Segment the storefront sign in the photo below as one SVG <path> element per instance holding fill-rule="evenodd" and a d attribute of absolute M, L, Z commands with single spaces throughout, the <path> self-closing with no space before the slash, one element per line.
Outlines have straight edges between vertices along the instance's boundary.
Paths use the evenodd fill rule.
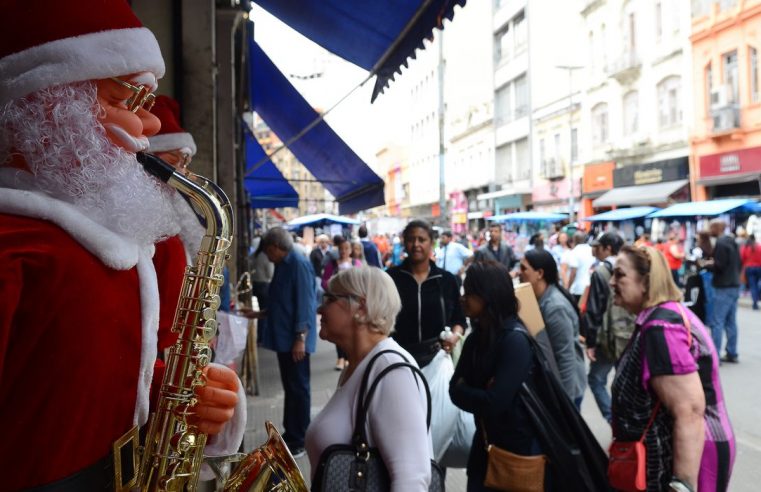
<path fill-rule="evenodd" d="M 616 188 L 626 186 L 633 186 L 687 179 L 689 175 L 689 171 L 688 156 L 636 165 L 625 165 L 613 170 L 613 183 Z"/>
<path fill-rule="evenodd" d="M 761 172 L 761 147 L 754 147 L 756 148 L 742 149 L 732 152 L 702 156 L 699 163 L 700 173 L 700 178 L 713 177 L 718 176 L 752 172 Z"/>
<path fill-rule="evenodd" d="M 616 163 L 611 161 L 597 164 L 587 164 L 584 169 L 582 192 L 585 194 L 592 194 L 610 190 L 613 186 L 613 171 Z"/>
<path fill-rule="evenodd" d="M 570 182 L 568 178 L 557 181 L 550 181 L 542 180 L 535 184 L 532 194 L 532 203 L 543 202 L 554 202 L 568 200 L 570 193 Z M 578 197 L 582 181 L 578 179 L 574 181 L 574 196 Z"/>

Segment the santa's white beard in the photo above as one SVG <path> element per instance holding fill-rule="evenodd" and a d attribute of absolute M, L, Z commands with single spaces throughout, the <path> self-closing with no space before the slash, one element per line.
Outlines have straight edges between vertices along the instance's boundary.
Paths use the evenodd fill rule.
<path fill-rule="evenodd" d="M 113 144 L 108 138 L 98 118 L 101 109 L 96 96 L 96 87 L 93 81 L 56 86 L 38 91 L 22 99 L 11 102 L 0 108 L 0 163 L 6 162 L 11 151 L 21 153 L 33 176 L 33 187 L 56 198 L 72 203 L 87 216 L 116 233 L 131 238 L 141 245 L 149 245 L 179 232 L 178 217 L 172 204 L 175 191 L 146 173 L 133 154 Z"/>

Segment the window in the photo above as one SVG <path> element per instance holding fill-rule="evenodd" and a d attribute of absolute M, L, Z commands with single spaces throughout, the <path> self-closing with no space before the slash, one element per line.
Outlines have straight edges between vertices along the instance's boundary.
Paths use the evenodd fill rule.
<path fill-rule="evenodd" d="M 517 173 L 516 179 L 530 179 L 531 175 L 531 164 L 529 161 L 529 149 L 528 138 L 524 138 L 515 142 L 515 156 Z"/>
<path fill-rule="evenodd" d="M 514 83 L 515 87 L 515 117 L 518 118 L 525 116 L 528 112 L 529 108 L 529 95 L 526 75 L 523 75 L 515 79 Z"/>
<path fill-rule="evenodd" d="M 606 103 L 600 103 L 592 108 L 592 131 L 593 145 L 598 146 L 605 144 L 608 140 L 608 109 Z"/>
<path fill-rule="evenodd" d="M 624 135 L 630 135 L 635 134 L 638 130 L 638 93 L 635 91 L 631 91 L 624 96 L 623 101 L 623 119 L 624 117 L 623 125 Z"/>
<path fill-rule="evenodd" d="M 554 136 L 554 155 L 555 158 L 559 163 L 560 159 L 561 152 L 560 145 L 561 147 L 560 139 L 560 135 L 561 134 L 557 133 Z"/>
<path fill-rule="evenodd" d="M 663 33 L 662 12 L 662 6 L 660 1 L 655 2 L 655 19 L 654 17 L 655 31 L 656 43 L 661 41 Z"/>
<path fill-rule="evenodd" d="M 507 84 L 497 90 L 495 97 L 495 117 L 498 124 L 503 124 L 512 120 L 512 110 L 510 94 L 511 84 Z"/>
<path fill-rule="evenodd" d="M 543 137 L 539 142 L 539 156 L 540 164 L 543 166 L 546 158 L 545 145 L 545 140 Z"/>
<path fill-rule="evenodd" d="M 750 82 L 751 96 L 750 98 L 753 103 L 759 102 L 759 88 L 758 71 L 757 48 L 750 47 L 749 51 L 750 61 Z"/>
<path fill-rule="evenodd" d="M 595 52 L 595 45 L 594 32 L 590 31 L 588 36 L 589 40 L 589 56 L 588 65 L 590 69 L 590 73 L 594 75 L 595 69 L 595 63 L 596 59 Z"/>
<path fill-rule="evenodd" d="M 496 178 L 498 182 L 508 183 L 513 181 L 513 175 L 512 144 L 507 144 L 496 148 Z"/>
<path fill-rule="evenodd" d="M 629 55 L 636 54 L 637 50 L 636 29 L 636 18 L 634 12 L 630 12 L 625 16 L 624 30 L 624 52 Z"/>
<path fill-rule="evenodd" d="M 574 163 L 578 160 L 578 129 L 572 127 L 571 132 L 571 162 Z"/>
<path fill-rule="evenodd" d="M 706 114 L 709 114 L 711 110 L 712 100 L 713 84 L 713 80 L 712 65 L 710 62 L 705 69 L 705 79 L 704 83 L 705 87 L 705 94 Z"/>
<path fill-rule="evenodd" d="M 731 104 L 739 103 L 739 84 L 738 67 L 737 52 L 736 50 L 723 55 L 724 74 L 723 81 L 727 88 L 727 102 Z"/>
<path fill-rule="evenodd" d="M 669 127 L 677 124 L 682 121 L 682 110 L 680 102 L 681 79 L 677 76 L 671 76 L 660 82 L 657 86 L 659 117 L 659 127 Z"/>
<path fill-rule="evenodd" d="M 513 24 L 515 39 L 515 47 L 516 53 L 520 52 L 525 50 L 528 39 L 527 36 L 527 23 L 525 17 L 524 11 L 522 11 L 516 15 L 513 20 Z"/>
<path fill-rule="evenodd" d="M 502 61 L 509 59 L 513 50 L 512 34 L 513 34 L 509 27 L 506 27 L 495 35 L 495 60 L 498 64 Z"/>
<path fill-rule="evenodd" d="M 606 27 L 604 23 L 601 26 L 599 38 L 600 50 L 601 60 L 601 64 L 604 71 L 607 64 L 607 57 L 606 34 Z"/>

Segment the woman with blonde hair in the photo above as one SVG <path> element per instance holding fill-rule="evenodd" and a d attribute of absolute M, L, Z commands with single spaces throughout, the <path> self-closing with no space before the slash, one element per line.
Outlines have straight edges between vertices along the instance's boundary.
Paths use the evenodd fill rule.
<path fill-rule="evenodd" d="M 313 419 L 306 433 L 306 446 L 314 481 L 322 453 L 332 444 L 352 444 L 353 429 L 361 383 L 366 369 L 371 365 L 368 381 L 374 381 L 383 370 L 392 364 L 405 361 L 417 367 L 413 357 L 389 336 L 401 306 L 400 297 L 390 276 L 378 268 L 364 266 L 342 271 L 330 279 L 323 302 L 318 311 L 321 315 L 319 337 L 334 343 L 347 354 L 349 365 L 341 374 L 337 390 L 319 414 Z M 366 412 L 365 431 L 370 448 L 377 448 L 389 473 L 391 491 L 428 491 L 431 475 L 431 443 L 426 421 L 428 404 L 424 386 L 410 369 L 400 368 L 389 372 L 379 382 Z"/>
<path fill-rule="evenodd" d="M 614 302 L 637 316 L 635 329 L 629 344 L 619 360 L 612 388 L 613 435 L 616 442 L 629 442 L 644 439 L 647 457 L 646 462 L 647 490 L 727 491 L 735 454 L 735 440 L 728 416 L 718 373 L 719 359 L 709 333 L 697 316 L 683 306 L 681 293 L 675 284 L 665 259 L 655 248 L 624 246 L 619 254 L 610 283 L 614 293 Z"/>

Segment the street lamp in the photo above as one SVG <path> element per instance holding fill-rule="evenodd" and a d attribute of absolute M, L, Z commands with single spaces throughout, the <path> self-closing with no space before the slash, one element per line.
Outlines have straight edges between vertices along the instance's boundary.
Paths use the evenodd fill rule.
<path fill-rule="evenodd" d="M 568 162 L 569 172 L 569 196 L 568 200 L 569 204 L 569 217 L 570 223 L 574 223 L 575 215 L 574 182 L 573 171 L 573 103 L 573 71 L 583 69 L 585 66 L 573 65 L 556 65 L 556 68 L 567 71 L 569 83 L 569 93 L 568 97 L 569 101 L 569 158 Z"/>

